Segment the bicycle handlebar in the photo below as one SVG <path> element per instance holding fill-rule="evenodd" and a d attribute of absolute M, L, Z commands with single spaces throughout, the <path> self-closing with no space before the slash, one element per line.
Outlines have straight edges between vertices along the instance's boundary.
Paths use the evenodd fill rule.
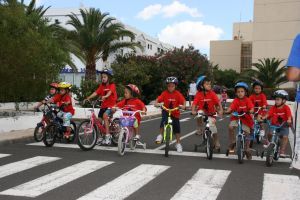
<path fill-rule="evenodd" d="M 267 120 L 269 121 L 267 121 L 270 128 L 279 129 L 288 124 L 286 123 L 288 122 L 283 122 L 280 126 L 274 125 L 271 124 L 271 121 Z"/>
<path fill-rule="evenodd" d="M 237 112 L 233 112 L 232 115 L 236 117 L 241 117 L 247 114 L 248 113 L 244 112 L 241 114 L 240 114 Z"/>

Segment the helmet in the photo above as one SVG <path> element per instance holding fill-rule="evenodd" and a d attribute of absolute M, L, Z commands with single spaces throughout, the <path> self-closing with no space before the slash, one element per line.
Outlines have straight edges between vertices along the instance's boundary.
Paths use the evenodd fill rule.
<path fill-rule="evenodd" d="M 237 85 L 234 86 L 235 91 L 237 88 L 244 88 L 248 93 L 248 88 L 249 88 L 247 84 L 248 83 L 243 82 L 239 82 L 235 84 Z"/>
<path fill-rule="evenodd" d="M 103 69 L 101 72 L 100 70 L 100 74 L 106 74 L 110 76 L 113 76 L 113 71 L 109 69 Z"/>
<path fill-rule="evenodd" d="M 207 76 L 202 75 L 204 76 L 199 76 L 196 82 L 196 86 L 198 90 L 203 90 L 204 89 L 203 86 L 204 81 L 210 81 L 207 77 Z"/>
<path fill-rule="evenodd" d="M 273 96 L 274 98 L 278 97 L 283 99 L 288 100 L 289 96 L 289 94 L 284 90 L 278 90 L 274 92 Z"/>
<path fill-rule="evenodd" d="M 58 84 L 58 88 L 67 89 L 71 89 L 72 85 L 70 83 L 66 82 L 61 82 Z"/>
<path fill-rule="evenodd" d="M 178 83 L 178 79 L 177 78 L 172 76 L 173 77 L 167 77 L 166 80 L 166 84 L 171 83 L 173 83 L 177 85 Z"/>
<path fill-rule="evenodd" d="M 136 85 L 132 84 L 129 84 L 125 86 L 127 88 L 137 95 L 140 95 L 140 91 L 138 87 Z"/>
<path fill-rule="evenodd" d="M 48 85 L 52 88 L 58 89 L 58 85 L 60 84 L 54 82 L 52 83 L 51 83 Z"/>
<path fill-rule="evenodd" d="M 252 88 L 253 88 L 258 85 L 261 86 L 262 90 L 263 88 L 263 82 L 261 82 L 261 81 L 256 79 L 252 84 Z"/>

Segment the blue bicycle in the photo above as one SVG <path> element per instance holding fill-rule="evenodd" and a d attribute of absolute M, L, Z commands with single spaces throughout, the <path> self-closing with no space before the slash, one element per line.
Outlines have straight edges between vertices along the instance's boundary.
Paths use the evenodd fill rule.
<path fill-rule="evenodd" d="M 251 139 L 250 146 L 252 149 L 253 143 L 253 141 L 256 140 L 257 144 L 260 144 L 263 139 L 264 135 L 263 131 L 265 130 L 262 130 L 261 125 L 262 122 L 258 121 L 256 118 L 260 110 L 261 112 L 262 108 L 263 107 L 255 107 L 257 110 L 254 114 L 253 118 L 254 122 L 254 126 L 253 133 Z"/>

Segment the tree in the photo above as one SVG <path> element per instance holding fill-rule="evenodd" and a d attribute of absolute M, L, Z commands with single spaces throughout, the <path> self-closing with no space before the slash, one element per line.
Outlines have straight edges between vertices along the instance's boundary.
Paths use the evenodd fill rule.
<path fill-rule="evenodd" d="M 49 24 L 48 20 L 39 16 L 41 13 L 36 11 L 27 12 L 29 8 L 21 2 L 14 0 L 6 0 L 0 2 L 0 88 L 0 101 L 13 101 L 17 102 L 22 101 L 30 101 L 37 100 L 43 97 L 48 89 L 48 83 L 57 79 L 59 72 L 71 59 L 69 54 L 62 45 L 55 28 Z M 30 4 L 33 8 L 29 9 L 35 10 L 34 5 Z M 43 9 L 39 10 L 43 13 Z"/>
<path fill-rule="evenodd" d="M 117 22 L 115 18 L 109 16 L 109 13 L 102 13 L 99 9 L 91 8 L 87 10 L 80 9 L 82 20 L 79 19 L 73 12 L 72 15 L 68 15 L 70 20 L 66 23 L 74 27 L 75 30 L 71 30 L 69 33 L 70 51 L 86 65 L 86 79 L 96 80 L 96 63 L 100 58 L 105 62 L 111 53 L 113 53 L 120 49 L 125 48 L 129 48 L 134 50 L 137 47 L 141 47 L 140 43 L 120 41 L 120 38 L 125 37 L 129 37 L 132 41 L 135 39 L 135 35 L 130 31 L 126 30 L 122 24 Z"/>
<path fill-rule="evenodd" d="M 288 82 L 285 76 L 285 68 L 280 66 L 281 64 L 284 60 L 282 60 L 274 58 L 270 59 L 271 58 L 264 58 L 263 60 L 259 58 L 258 62 L 253 64 L 253 69 L 246 70 L 242 75 L 244 75 L 242 77 L 250 82 L 251 82 L 251 79 L 255 78 L 260 80 L 263 81 L 265 87 L 268 88 L 273 88 L 277 87 L 282 84 Z"/>
<path fill-rule="evenodd" d="M 217 67 L 219 66 L 214 66 L 213 69 L 213 76 L 214 82 L 216 85 L 225 86 L 227 88 L 233 88 L 239 76 L 239 73 L 234 70 L 231 69 L 227 70 L 221 70 Z"/>

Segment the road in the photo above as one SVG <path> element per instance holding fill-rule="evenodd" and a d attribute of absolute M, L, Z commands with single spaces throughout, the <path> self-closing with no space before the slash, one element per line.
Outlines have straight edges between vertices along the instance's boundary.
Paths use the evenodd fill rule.
<path fill-rule="evenodd" d="M 92 151 L 84 152 L 75 144 L 57 144 L 51 148 L 46 148 L 40 143 L 23 143 L 0 146 L 0 199 L 8 200 L 13 199 L 123 199 L 154 199 L 158 200 L 173 199 L 223 199 L 242 200 L 277 199 L 299 199 L 300 193 L 300 173 L 289 169 L 289 159 L 281 159 L 271 167 L 265 167 L 265 161 L 253 154 L 253 160 L 238 164 L 236 156 L 232 155 L 228 157 L 224 156 L 227 145 L 227 128 L 230 118 L 219 119 L 217 126 L 219 131 L 222 149 L 220 154 L 214 154 L 213 160 L 207 160 L 203 152 L 194 152 L 194 144 L 200 143 L 200 137 L 194 134 L 195 122 L 189 112 L 181 115 L 181 120 L 183 153 L 172 152 L 169 158 L 163 157 L 163 146 L 154 143 L 158 130 L 160 118 L 156 118 L 144 121 L 141 128 L 143 141 L 148 145 L 146 150 L 138 149 L 134 152 L 128 152 L 121 158 L 117 153 L 115 147 L 97 147 Z M 253 147 L 261 150 L 260 144 Z M 171 150 L 175 150 L 174 144 Z"/>

